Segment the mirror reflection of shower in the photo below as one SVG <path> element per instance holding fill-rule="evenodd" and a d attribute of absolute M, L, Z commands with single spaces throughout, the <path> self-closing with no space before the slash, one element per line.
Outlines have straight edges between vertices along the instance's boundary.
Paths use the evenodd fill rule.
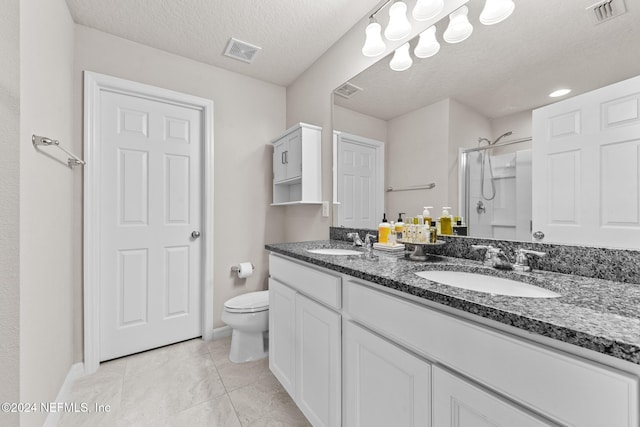
<path fill-rule="evenodd" d="M 478 148 L 461 151 L 460 168 L 463 177 L 460 186 L 462 209 L 467 220 L 469 236 L 504 239 L 530 240 L 532 211 L 531 164 L 531 138 L 500 142 L 504 138 L 510 136 L 513 132 L 507 132 L 492 141 L 486 138 L 478 138 Z"/>

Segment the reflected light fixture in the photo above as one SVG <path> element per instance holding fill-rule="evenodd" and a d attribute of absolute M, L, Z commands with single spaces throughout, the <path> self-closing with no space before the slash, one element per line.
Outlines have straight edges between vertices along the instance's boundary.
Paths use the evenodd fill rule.
<path fill-rule="evenodd" d="M 386 38 L 391 41 L 395 41 L 400 40 L 409 35 L 411 31 L 411 25 L 406 17 L 407 5 L 402 1 L 397 1 L 389 8 L 389 22 L 384 32 Z"/>
<path fill-rule="evenodd" d="M 419 58 L 428 58 L 437 54 L 440 49 L 440 45 L 436 38 L 436 26 L 431 26 L 421 33 L 419 37 L 419 40 L 414 50 L 415 56 Z"/>
<path fill-rule="evenodd" d="M 473 27 L 468 19 L 468 9 L 465 5 L 458 9 L 449 15 L 449 24 L 443 35 L 444 40 L 449 43 L 458 43 L 467 39 L 473 33 Z"/>
<path fill-rule="evenodd" d="M 410 47 L 409 43 L 406 43 L 401 46 L 395 51 L 394 55 L 389 64 L 390 68 L 395 71 L 402 71 L 406 70 L 411 67 L 413 61 L 411 58 L 409 51 Z"/>
<path fill-rule="evenodd" d="M 480 15 L 479 20 L 483 25 L 493 25 L 503 21 L 511 15 L 515 8 L 515 3 L 511 0 L 486 0 L 485 5 Z"/>
<path fill-rule="evenodd" d="M 381 54 L 386 50 L 386 46 L 382 38 L 381 32 L 381 28 L 380 24 L 375 21 L 375 18 L 371 18 L 370 22 L 366 28 L 365 32 L 366 36 L 365 42 L 362 48 L 362 55 L 369 57 L 373 57 L 377 56 Z"/>
<path fill-rule="evenodd" d="M 417 0 L 416 4 L 412 12 L 413 18 L 418 21 L 425 21 L 433 18 L 439 14 L 443 10 L 444 6 L 444 0 Z"/>
<path fill-rule="evenodd" d="M 566 95 L 571 92 L 571 89 L 566 89 L 566 88 L 564 89 L 560 89 L 553 92 L 549 94 L 549 97 L 554 97 L 552 98 L 559 97 Z"/>

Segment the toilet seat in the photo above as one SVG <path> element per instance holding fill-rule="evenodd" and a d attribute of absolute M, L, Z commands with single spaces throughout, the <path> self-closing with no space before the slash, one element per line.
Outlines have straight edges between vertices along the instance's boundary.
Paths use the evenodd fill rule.
<path fill-rule="evenodd" d="M 269 291 L 264 291 L 252 292 L 240 295 L 230 299 L 224 303 L 224 310 L 231 313 L 254 313 L 269 310 Z"/>

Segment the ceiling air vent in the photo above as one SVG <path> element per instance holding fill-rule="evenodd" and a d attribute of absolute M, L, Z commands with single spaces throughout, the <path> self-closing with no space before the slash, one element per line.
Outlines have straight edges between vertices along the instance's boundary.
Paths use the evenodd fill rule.
<path fill-rule="evenodd" d="M 623 14 L 627 11 L 623 0 L 604 0 L 606 1 L 601 1 L 591 6 L 586 9 L 595 25 Z"/>
<path fill-rule="evenodd" d="M 334 90 L 334 93 L 340 96 L 348 99 L 350 98 L 356 93 L 363 90 L 363 89 L 351 83 L 347 82 Z"/>
<path fill-rule="evenodd" d="M 260 47 L 238 40 L 234 38 L 231 38 L 228 43 L 224 53 L 224 55 L 244 62 L 251 63 L 254 59 L 256 55 L 261 49 Z"/>

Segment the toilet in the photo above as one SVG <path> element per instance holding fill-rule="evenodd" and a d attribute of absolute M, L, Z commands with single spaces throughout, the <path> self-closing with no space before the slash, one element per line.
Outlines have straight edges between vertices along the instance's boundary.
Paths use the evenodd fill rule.
<path fill-rule="evenodd" d="M 268 328 L 269 290 L 248 293 L 234 297 L 225 302 L 221 320 L 232 328 L 232 338 L 229 359 L 235 363 L 248 362 L 264 358 L 268 355 L 268 351 L 265 347 L 264 336 Z"/>

